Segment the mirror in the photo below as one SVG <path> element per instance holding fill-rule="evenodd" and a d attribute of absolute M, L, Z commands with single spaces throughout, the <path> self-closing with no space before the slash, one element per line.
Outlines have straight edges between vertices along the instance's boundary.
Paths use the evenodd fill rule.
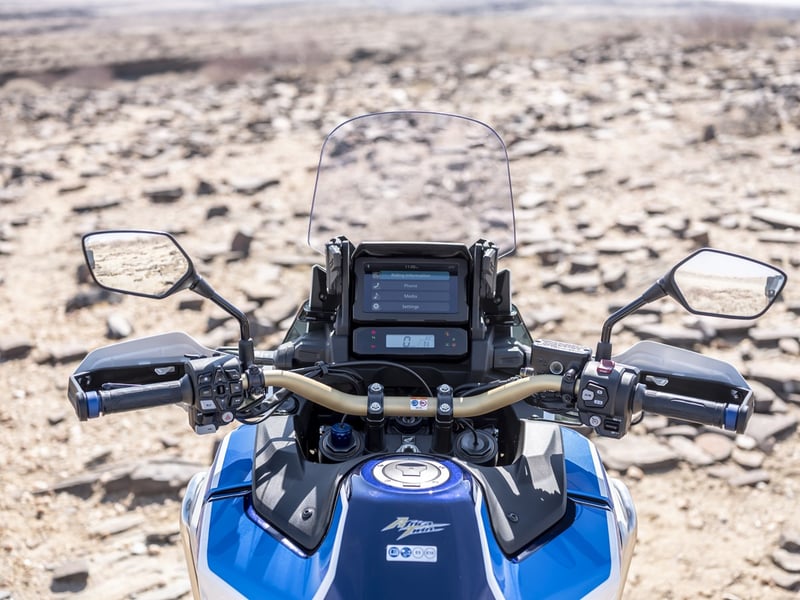
<path fill-rule="evenodd" d="M 691 255 L 672 269 L 667 278 L 675 298 L 688 310 L 696 314 L 731 318 L 752 319 L 764 313 L 778 297 L 786 282 L 786 275 L 775 267 L 753 259 L 713 249 L 702 249 Z"/>
<path fill-rule="evenodd" d="M 122 230 L 90 233 L 84 236 L 82 242 L 86 262 L 97 284 L 104 288 L 114 291 L 154 298 L 163 298 L 189 285 L 195 270 L 189 258 L 171 235 L 161 232 Z"/>

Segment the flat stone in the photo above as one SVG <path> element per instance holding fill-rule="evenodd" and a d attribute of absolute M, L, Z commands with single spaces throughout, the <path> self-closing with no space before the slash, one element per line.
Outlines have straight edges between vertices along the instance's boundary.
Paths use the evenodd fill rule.
<path fill-rule="evenodd" d="M 527 312 L 526 317 L 526 321 L 530 323 L 530 326 L 534 329 L 549 323 L 559 323 L 563 321 L 565 317 L 565 313 L 563 309 L 549 306 L 543 306 Z"/>
<path fill-rule="evenodd" d="M 800 530 L 786 530 L 781 533 L 779 540 L 779 544 L 781 548 L 789 552 L 796 553 L 800 553 Z"/>
<path fill-rule="evenodd" d="M 759 483 L 766 483 L 770 481 L 770 476 L 768 472 L 762 469 L 754 469 L 734 476 L 728 479 L 728 482 L 731 486 L 736 487 L 753 486 Z"/>
<path fill-rule="evenodd" d="M 641 339 L 651 339 L 662 342 L 666 344 L 680 346 L 691 346 L 695 344 L 701 344 L 706 341 L 706 337 L 701 331 L 673 325 L 659 324 L 642 325 L 631 330 Z"/>
<path fill-rule="evenodd" d="M 117 313 L 112 313 L 107 319 L 107 332 L 106 334 L 109 339 L 123 339 L 129 336 L 133 333 L 133 327 L 125 316 Z"/>
<path fill-rule="evenodd" d="M 140 515 L 133 513 L 110 518 L 103 519 L 95 522 L 89 527 L 89 533 L 93 536 L 103 538 L 121 533 L 137 527 L 145 523 L 145 519 Z"/>
<path fill-rule="evenodd" d="M 601 284 L 600 276 L 596 273 L 579 273 L 581 274 L 569 275 L 560 277 L 557 282 L 562 291 L 566 293 L 579 292 L 593 293 L 597 291 Z"/>
<path fill-rule="evenodd" d="M 280 184 L 280 179 L 272 177 L 241 177 L 228 180 L 229 185 L 238 193 L 246 195 L 252 195 L 269 187 Z"/>
<path fill-rule="evenodd" d="M 15 339 L 11 337 L 6 339 L 0 339 L 0 361 L 25 359 L 35 347 L 35 343 L 33 341 L 21 338 Z"/>
<path fill-rule="evenodd" d="M 752 213 L 752 217 L 775 227 L 782 229 L 788 228 L 793 229 L 800 229 L 800 213 L 783 211 L 777 209 L 765 207 L 756 209 Z"/>
<path fill-rule="evenodd" d="M 37 362 L 40 364 L 60 365 L 75 362 L 83 359 L 88 354 L 89 350 L 84 346 L 74 344 L 68 345 L 56 346 L 48 349 L 47 353 L 40 358 Z"/>
<path fill-rule="evenodd" d="M 131 466 L 127 469 L 122 469 L 114 476 L 103 479 L 106 492 L 111 493 L 122 491 L 133 493 L 138 496 L 142 496 L 162 494 L 173 494 L 187 485 L 192 476 L 198 472 L 207 468 L 202 465 L 181 461 L 153 461 L 142 464 Z"/>
<path fill-rule="evenodd" d="M 210 220 L 214 218 L 224 217 L 228 215 L 230 211 L 229 207 L 225 205 L 216 205 L 209 208 L 206 213 L 206 219 Z"/>
<path fill-rule="evenodd" d="M 745 434 L 755 439 L 761 449 L 769 442 L 770 438 L 783 436 L 795 430 L 797 426 L 797 417 L 791 414 L 773 415 L 754 414 L 751 418 L 745 431 Z"/>
<path fill-rule="evenodd" d="M 771 388 L 758 381 L 753 380 L 748 382 L 748 384 L 753 391 L 755 400 L 755 411 L 759 413 L 769 413 L 773 405 L 777 398 L 777 396 Z"/>
<path fill-rule="evenodd" d="M 91 306 L 99 303 L 106 302 L 116 304 L 122 301 L 122 295 L 103 289 L 98 288 L 84 292 L 80 292 L 68 299 L 65 308 L 66 312 L 70 312 Z"/>
<path fill-rule="evenodd" d="M 679 425 L 671 425 L 656 431 L 657 435 L 664 437 L 679 436 L 687 438 L 695 438 L 699 432 L 695 426 L 687 424 L 681 424 Z"/>
<path fill-rule="evenodd" d="M 789 552 L 781 547 L 773 552 L 772 559 L 775 564 L 785 571 L 792 573 L 800 573 L 800 553 Z"/>
<path fill-rule="evenodd" d="M 786 393 L 792 393 L 800 391 L 800 371 L 792 360 L 779 360 L 762 361 L 752 361 L 747 364 L 745 375 L 750 379 L 757 380 L 765 384 L 782 396 Z"/>
<path fill-rule="evenodd" d="M 617 240 L 601 240 L 595 246 L 598 252 L 602 254 L 626 254 L 646 247 L 647 241 L 639 237 L 632 237 L 632 238 Z"/>
<path fill-rule="evenodd" d="M 755 450 L 748 451 L 737 448 L 735 448 L 732 453 L 732 458 L 734 462 L 747 469 L 757 469 L 762 467 L 764 462 L 765 456 L 762 452 Z"/>
<path fill-rule="evenodd" d="M 800 338 L 800 328 L 791 328 L 785 327 L 773 329 L 769 329 L 760 327 L 755 327 L 749 331 L 750 338 L 759 346 L 776 346 L 780 340 L 784 338 Z"/>
<path fill-rule="evenodd" d="M 623 472 L 631 466 L 637 466 L 645 472 L 649 472 L 670 469 L 676 465 L 680 457 L 674 450 L 648 437 L 629 435 L 619 440 L 599 438 L 595 441 L 602 459 L 607 468 Z"/>
<path fill-rule="evenodd" d="M 168 187 L 156 187 L 148 188 L 143 191 L 143 195 L 149 199 L 152 203 L 173 203 L 180 199 L 183 195 L 184 191 L 182 186 L 172 186 Z"/>
<path fill-rule="evenodd" d="M 82 214 L 96 212 L 119 206 L 123 202 L 119 199 L 101 199 L 79 204 L 72 207 L 72 211 L 77 214 Z"/>
<path fill-rule="evenodd" d="M 786 337 L 779 339 L 778 346 L 783 353 L 795 357 L 800 356 L 800 342 L 795 338 L 791 338 Z"/>
<path fill-rule="evenodd" d="M 75 583 L 81 584 L 87 581 L 89 574 L 89 567 L 88 562 L 84 559 L 74 559 L 56 566 L 53 572 L 52 579 L 54 583 L 64 584 Z"/>
<path fill-rule="evenodd" d="M 626 268 L 622 266 L 617 266 L 615 267 L 604 267 L 601 271 L 602 284 L 607 290 L 616 291 L 623 289 L 627 282 L 627 276 L 628 272 Z"/>
<path fill-rule="evenodd" d="M 523 158 L 529 158 L 538 156 L 553 149 L 553 146 L 547 142 L 536 140 L 524 140 L 514 144 L 508 149 L 509 159 L 512 160 L 517 160 Z"/>
<path fill-rule="evenodd" d="M 94 486 L 101 480 L 101 474 L 94 472 L 89 472 L 66 478 L 42 491 L 64 492 L 69 493 L 82 498 L 87 498 L 92 495 Z"/>
<path fill-rule="evenodd" d="M 800 591 L 800 575 L 788 573 L 783 571 L 779 571 L 772 574 L 772 580 L 777 586 L 790 591 Z"/>
<path fill-rule="evenodd" d="M 714 458 L 693 443 L 692 440 L 679 436 L 669 437 L 668 443 L 670 447 L 678 454 L 681 459 L 695 466 L 708 466 L 715 462 Z"/>
<path fill-rule="evenodd" d="M 202 308 L 204 302 L 204 298 L 191 298 L 187 299 L 181 300 L 178 306 L 179 310 L 199 311 L 203 309 Z"/>
<path fill-rule="evenodd" d="M 213 184 L 205 180 L 199 180 L 195 189 L 195 194 L 199 196 L 206 195 L 211 195 L 216 193 L 216 189 Z"/>
<path fill-rule="evenodd" d="M 705 471 L 710 477 L 726 481 L 741 475 L 745 472 L 742 468 L 737 465 L 731 464 L 717 464 L 707 468 Z"/>
<path fill-rule="evenodd" d="M 734 443 L 726 436 L 715 433 L 703 433 L 694 438 L 694 444 L 710 456 L 717 462 L 727 460 L 731 455 L 734 448 Z"/>
<path fill-rule="evenodd" d="M 251 244 L 254 238 L 251 232 L 242 230 L 240 230 L 235 234 L 231 244 L 231 252 L 239 253 L 245 257 L 249 256 Z"/>

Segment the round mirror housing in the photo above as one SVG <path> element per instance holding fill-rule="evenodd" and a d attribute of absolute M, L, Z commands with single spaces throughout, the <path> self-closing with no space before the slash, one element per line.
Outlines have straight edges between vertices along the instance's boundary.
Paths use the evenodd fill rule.
<path fill-rule="evenodd" d="M 695 314 L 736 319 L 754 319 L 765 313 L 776 300 L 786 283 L 787 278 L 784 272 L 769 264 L 748 257 L 713 249 L 705 248 L 697 251 L 680 262 L 659 282 L 666 292 L 690 312 Z"/>
<path fill-rule="evenodd" d="M 101 287 L 112 291 L 157 299 L 164 298 L 191 285 L 197 279 L 194 266 L 186 253 L 172 236 L 164 232 L 133 230 L 115 230 L 89 233 L 81 238 L 85 260 L 96 283 Z"/>

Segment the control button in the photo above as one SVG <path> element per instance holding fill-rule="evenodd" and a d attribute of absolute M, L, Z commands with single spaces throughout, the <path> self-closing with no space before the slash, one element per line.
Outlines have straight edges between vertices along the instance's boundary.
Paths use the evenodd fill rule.
<path fill-rule="evenodd" d="M 224 383 L 228 380 L 227 379 L 224 372 L 221 368 L 218 367 L 215 372 L 214 377 L 214 383 Z"/>
<path fill-rule="evenodd" d="M 235 395 L 230 398 L 230 407 L 234 409 L 238 408 L 241 404 L 243 400 L 243 396 L 239 395 Z"/>
<path fill-rule="evenodd" d="M 199 389 L 199 396 L 201 399 L 210 398 L 213 396 L 212 388 L 208 387 L 204 387 Z"/>
<path fill-rule="evenodd" d="M 206 385 L 210 385 L 212 381 L 212 377 L 211 373 L 202 373 L 198 375 L 198 385 L 202 386 Z"/>
<path fill-rule="evenodd" d="M 200 403 L 201 410 L 206 411 L 215 411 L 216 407 L 213 400 L 201 400 Z"/>
<path fill-rule="evenodd" d="M 607 359 L 602 359 L 599 364 L 596 371 L 600 374 L 607 375 L 612 373 L 614 369 L 615 365 L 614 361 Z"/>
<path fill-rule="evenodd" d="M 230 369 L 225 369 L 225 373 L 227 374 L 229 380 L 234 381 L 238 381 L 240 378 L 240 374 L 238 370 L 237 369 L 229 368 Z"/>
<path fill-rule="evenodd" d="M 215 399 L 216 405 L 221 409 L 225 409 L 229 406 L 225 403 L 230 399 L 226 396 L 216 396 Z"/>
<path fill-rule="evenodd" d="M 237 381 L 230 383 L 230 393 L 233 395 L 242 394 L 243 392 L 243 386 L 241 382 Z"/>
<path fill-rule="evenodd" d="M 591 382 L 581 391 L 581 398 L 585 406 L 596 408 L 604 408 L 608 400 L 608 392 L 605 388 L 595 383 Z"/>

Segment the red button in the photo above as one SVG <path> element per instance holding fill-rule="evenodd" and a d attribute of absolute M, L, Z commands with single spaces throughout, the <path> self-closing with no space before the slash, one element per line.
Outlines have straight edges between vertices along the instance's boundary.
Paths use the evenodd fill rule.
<path fill-rule="evenodd" d="M 613 360 L 607 359 L 602 359 L 597 369 L 598 373 L 601 374 L 607 375 L 612 373 L 614 369 L 615 364 Z"/>

